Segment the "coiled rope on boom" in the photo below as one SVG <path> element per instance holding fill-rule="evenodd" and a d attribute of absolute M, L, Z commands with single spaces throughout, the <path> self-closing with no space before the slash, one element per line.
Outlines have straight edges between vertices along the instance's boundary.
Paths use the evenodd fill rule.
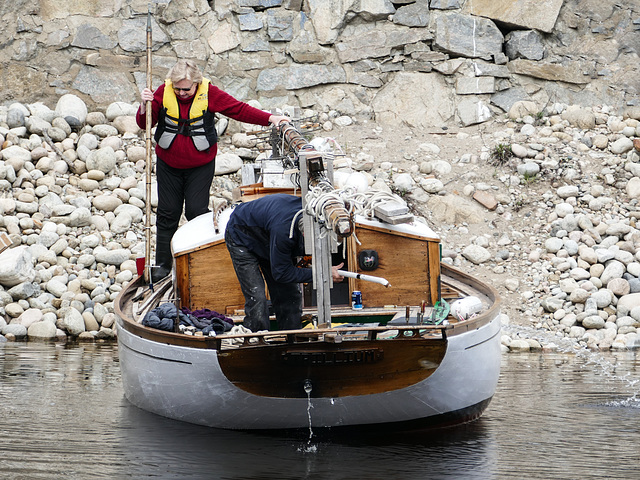
<path fill-rule="evenodd" d="M 375 209 L 380 204 L 391 201 L 404 204 L 403 200 L 397 195 L 379 190 L 368 190 L 360 193 L 353 187 L 347 187 L 340 189 L 335 189 L 325 174 L 322 158 L 328 156 L 333 160 L 333 155 L 321 154 L 309 143 L 291 123 L 283 123 L 278 127 L 279 139 L 279 146 L 278 150 L 282 158 L 287 158 L 299 169 L 305 168 L 300 163 L 301 154 L 316 155 L 313 159 L 313 168 L 309 168 L 306 175 L 307 180 L 306 191 L 303 204 L 303 209 L 292 220 L 290 228 L 291 237 L 300 213 L 304 212 L 325 228 L 321 235 L 324 236 L 330 232 L 335 233 L 338 237 L 343 238 L 350 236 L 353 232 L 353 216 L 357 214 L 366 217 L 373 218 Z"/>
<path fill-rule="evenodd" d="M 376 207 L 387 202 L 398 202 L 402 204 L 405 203 L 398 195 L 380 190 L 368 190 L 360 193 L 353 187 L 345 187 L 341 189 L 327 190 L 325 185 L 319 185 L 309 190 L 305 199 L 306 207 L 294 217 L 291 227 L 291 235 L 297 218 L 300 213 L 305 212 L 317 221 L 326 225 L 327 229 L 340 235 L 339 226 L 340 221 L 349 221 L 350 216 L 359 215 L 369 218 L 373 218 Z M 327 212 L 334 212 L 333 206 L 345 207 L 349 216 L 343 214 L 327 215 Z"/>

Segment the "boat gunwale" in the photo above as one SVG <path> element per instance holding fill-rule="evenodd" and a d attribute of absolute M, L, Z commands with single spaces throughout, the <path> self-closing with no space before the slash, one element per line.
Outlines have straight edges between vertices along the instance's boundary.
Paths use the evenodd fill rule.
<path fill-rule="evenodd" d="M 331 328 L 284 330 L 280 331 L 254 332 L 243 334 L 223 334 L 215 336 L 197 336 L 176 332 L 165 331 L 142 325 L 125 313 L 124 305 L 134 296 L 136 289 L 145 285 L 142 277 L 136 278 L 121 291 L 116 300 L 114 308 L 117 317 L 121 319 L 123 328 L 131 333 L 148 340 L 173 345 L 204 349 L 224 350 L 228 348 L 243 348 L 269 345 L 266 340 L 270 338 L 286 338 L 288 343 L 309 342 L 311 338 L 352 333 L 367 333 L 367 339 L 376 338 L 377 334 L 391 331 L 408 332 L 414 331 L 411 336 L 399 333 L 396 337 L 381 339 L 381 341 L 399 340 L 403 341 L 420 339 L 441 340 L 440 336 L 429 336 L 428 334 L 438 333 L 444 338 L 475 330 L 489 323 L 499 312 L 501 300 L 496 289 L 492 286 L 480 281 L 452 266 L 441 263 L 443 283 L 447 284 L 446 277 L 462 283 L 470 290 L 475 290 L 488 298 L 491 303 L 488 309 L 466 320 L 460 320 L 438 325 L 428 324 L 389 325 L 383 326 L 338 326 Z M 237 340 L 244 338 L 244 342 L 229 347 L 223 344 L 223 340 Z M 250 342 L 251 338 L 258 341 Z"/>

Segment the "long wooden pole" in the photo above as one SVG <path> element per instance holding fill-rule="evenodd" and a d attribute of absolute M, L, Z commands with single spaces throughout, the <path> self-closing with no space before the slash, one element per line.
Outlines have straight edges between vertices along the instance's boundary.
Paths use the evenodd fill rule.
<path fill-rule="evenodd" d="M 146 131 L 145 135 L 146 145 L 146 194 L 145 217 L 145 261 L 144 278 L 147 283 L 150 281 L 151 247 L 151 189 L 152 159 L 152 141 L 151 137 L 152 119 L 152 101 L 146 101 Z M 151 14 L 151 5 L 149 2 L 147 19 L 146 40 L 147 63 L 146 70 L 146 87 L 152 91 L 152 37 Z"/>

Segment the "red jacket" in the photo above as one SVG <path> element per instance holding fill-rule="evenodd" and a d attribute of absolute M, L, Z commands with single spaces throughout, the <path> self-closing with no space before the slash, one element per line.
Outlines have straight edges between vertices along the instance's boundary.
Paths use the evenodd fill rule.
<path fill-rule="evenodd" d="M 239 101 L 217 87 L 210 84 L 208 97 L 209 101 L 208 106 L 209 111 L 219 113 L 231 118 L 242 122 L 265 126 L 269 126 L 269 118 L 271 114 L 255 108 L 243 102 Z M 173 168 L 185 169 L 201 166 L 214 160 L 217 153 L 217 145 L 213 145 L 208 151 L 198 151 L 189 137 L 182 135 L 178 135 L 170 148 L 166 150 L 156 146 L 156 153 L 157 157 Z M 154 98 L 152 102 L 152 125 L 156 125 L 161 107 L 165 85 L 163 83 L 154 93 Z M 177 96 L 181 118 L 189 118 L 189 110 L 194 96 L 184 100 Z M 146 114 L 141 114 L 139 108 L 135 119 L 139 127 L 144 130 L 146 126 Z"/>

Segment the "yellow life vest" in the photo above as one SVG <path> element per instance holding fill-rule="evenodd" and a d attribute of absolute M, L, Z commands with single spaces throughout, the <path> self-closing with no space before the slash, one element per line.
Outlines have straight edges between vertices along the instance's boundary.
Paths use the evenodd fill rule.
<path fill-rule="evenodd" d="M 209 79 L 203 78 L 203 80 L 198 86 L 189 113 L 189 118 L 194 119 L 203 115 L 203 114 L 208 108 L 208 95 Z M 174 118 L 179 118 L 179 107 L 177 98 L 171 80 L 167 79 L 165 82 L 165 87 L 163 95 L 163 105 L 167 110 L 167 114 Z"/>
<path fill-rule="evenodd" d="M 215 118 L 213 113 L 208 110 L 208 93 L 210 80 L 205 78 L 197 87 L 189 112 L 189 118 L 185 119 L 180 118 L 179 104 L 171 80 L 166 79 L 163 97 L 163 106 L 159 113 L 157 130 L 154 137 L 159 147 L 168 150 L 178 134 L 190 136 L 198 152 L 206 150 L 217 142 L 217 133 L 215 127 Z"/>

